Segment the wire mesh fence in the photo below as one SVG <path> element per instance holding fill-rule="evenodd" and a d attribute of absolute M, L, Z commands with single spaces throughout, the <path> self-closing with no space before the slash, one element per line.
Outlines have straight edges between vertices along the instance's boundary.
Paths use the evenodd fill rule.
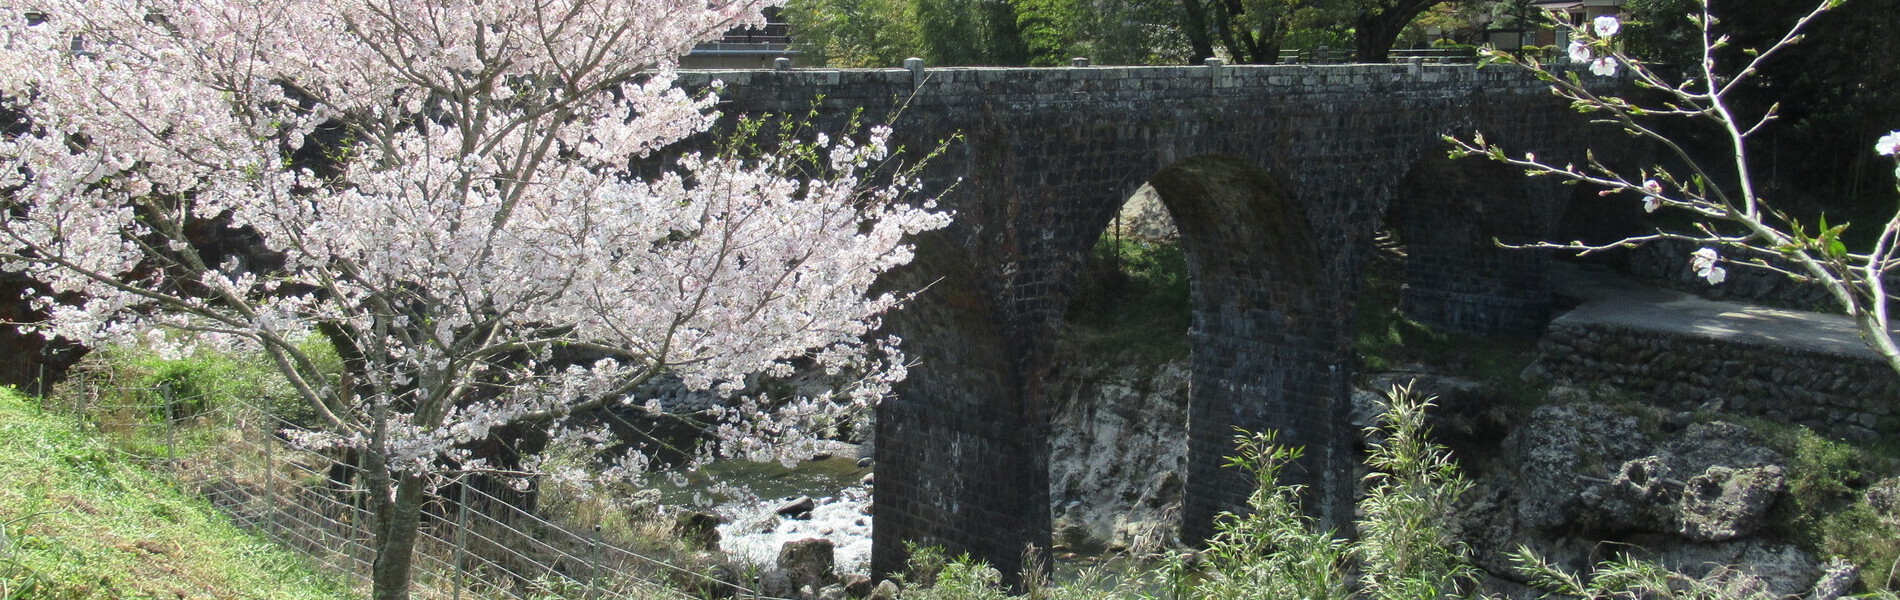
<path fill-rule="evenodd" d="M 375 555 L 368 491 L 358 481 L 350 457 L 298 449 L 287 443 L 283 433 L 299 427 L 268 408 L 223 399 L 220 406 L 208 406 L 204 398 L 181 395 L 168 388 L 119 385 L 112 381 L 87 378 L 75 381 L 49 405 L 79 416 L 106 435 L 126 458 L 172 477 L 179 487 L 203 497 L 242 526 L 270 536 L 366 589 Z M 529 599 L 566 598 L 615 600 L 714 597 L 770 598 L 741 583 L 737 572 L 685 567 L 609 538 L 598 524 L 560 522 L 532 510 L 532 497 L 493 477 L 466 473 L 447 477 L 429 493 L 418 534 L 412 589 L 415 597 L 436 599 L 493 598 Z"/>

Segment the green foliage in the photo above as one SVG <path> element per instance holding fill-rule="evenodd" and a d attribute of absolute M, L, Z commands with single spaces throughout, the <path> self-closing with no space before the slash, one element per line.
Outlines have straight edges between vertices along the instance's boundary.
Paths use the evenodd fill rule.
<path fill-rule="evenodd" d="M 1432 399 L 1419 400 L 1409 387 L 1397 387 L 1382 398 L 1379 424 L 1367 430 L 1376 440 L 1365 463 L 1374 471 L 1368 477 L 1369 491 L 1360 508 L 1363 515 L 1359 528 L 1358 553 L 1364 573 L 1360 582 L 1366 596 L 1380 600 L 1429 600 L 1452 595 L 1476 577 L 1477 571 L 1466 561 L 1465 545 L 1454 537 L 1446 526 L 1455 511 L 1458 498 L 1472 486 L 1463 478 L 1446 448 L 1430 441 L 1424 413 L 1433 405 Z"/>
<path fill-rule="evenodd" d="M 944 65 L 1022 65 L 1027 63 L 1028 53 L 1019 31 L 1014 6 L 1008 2 L 994 1 L 973 2 L 962 0 L 914 0 L 918 17 L 917 24 L 926 60 L 931 64 Z"/>
<path fill-rule="evenodd" d="M 1084 9 L 1084 0 L 1011 0 L 1017 19 L 1017 26 L 1027 54 L 1027 64 L 1033 66 L 1049 66 L 1066 65 L 1077 47 L 1087 13 Z"/>
<path fill-rule="evenodd" d="M 1072 55 L 1090 57 L 1096 64 L 1183 64 L 1191 60 L 1190 42 L 1183 27 L 1185 9 L 1181 0 L 1085 0 L 1080 27 L 1081 33 L 1077 35 Z"/>
<path fill-rule="evenodd" d="M 313 409 L 297 396 L 283 376 L 262 356 L 203 346 L 190 347 L 181 353 L 163 352 L 143 345 L 121 345 L 103 349 L 94 363 L 96 379 L 112 387 L 106 393 L 116 395 L 110 402 L 115 405 L 160 407 L 148 416 L 153 422 L 189 420 L 203 416 L 222 407 L 241 405 L 262 407 L 277 417 L 299 424 L 310 423 L 315 419 Z M 341 361 L 329 344 L 311 335 L 300 346 L 329 374 L 341 373 Z"/>
<path fill-rule="evenodd" d="M 902 596 L 907 600 L 1004 600 L 1010 596 L 1000 586 L 1001 574 L 992 567 L 964 556 L 944 564 L 934 577 L 934 586 L 913 588 Z"/>
<path fill-rule="evenodd" d="M 799 47 L 813 65 L 852 68 L 888 68 L 900 65 L 904 58 L 922 54 L 923 46 L 917 26 L 916 4 L 910 0 L 790 0 L 783 10 L 797 36 Z"/>
<path fill-rule="evenodd" d="M 1078 343 L 1080 356 L 1092 356 L 1130 353 L 1157 363 L 1187 355 L 1187 332 L 1192 320 L 1189 268 L 1185 251 L 1177 244 L 1138 241 L 1105 234 L 1095 245 L 1077 283 L 1065 319 L 1070 325 L 1065 342 Z"/>
<path fill-rule="evenodd" d="M 236 598 L 321 599 L 349 597 L 342 587 L 311 570 L 304 560 L 279 547 L 238 530 L 217 510 L 168 486 L 160 477 L 123 461 L 115 451 L 70 420 L 45 414 L 11 390 L 0 389 L 0 438 L 8 441 L 0 450 L 0 599 Z"/>
<path fill-rule="evenodd" d="M 1862 567 L 1861 583 L 1871 591 L 1900 592 L 1900 515 L 1871 505 L 1863 499 L 1842 510 L 1828 515 L 1821 520 L 1819 532 L 1822 542 L 1821 552 L 1826 555 L 1839 556 Z"/>
<path fill-rule="evenodd" d="M 1788 493 L 1776 506 L 1770 520 L 1779 534 L 1793 540 L 1820 556 L 1838 556 L 1863 567 L 1862 584 L 1875 591 L 1900 590 L 1900 517 L 1887 509 L 1871 505 L 1863 492 L 1875 479 L 1894 476 L 1900 467 L 1891 448 L 1867 447 L 1828 439 L 1807 428 L 1754 419 L 1743 422 L 1766 439 L 1771 447 L 1788 457 Z M 1900 486 L 1900 479 L 1884 479 L 1879 485 Z M 1900 497 L 1900 490 L 1893 490 L 1894 497 Z"/>
<path fill-rule="evenodd" d="M 1195 588 L 1196 597 L 1208 598 L 1276 600 L 1284 598 L 1322 599 L 1350 597 L 1345 574 L 1352 545 L 1328 531 L 1319 530 L 1312 518 L 1303 513 L 1299 502 L 1300 486 L 1280 484 L 1277 476 L 1286 465 L 1299 458 L 1301 450 L 1278 445 L 1276 431 L 1237 435 L 1236 444 L 1239 452 L 1226 466 L 1247 470 L 1258 484 L 1248 501 L 1249 514 L 1224 513 L 1217 518 L 1216 531 L 1204 555 L 1208 568 L 1205 581 Z"/>
<path fill-rule="evenodd" d="M 1320 528 L 1300 507 L 1301 487 L 1280 483 L 1280 471 L 1299 458 L 1301 450 L 1280 445 L 1274 432 L 1242 433 L 1236 437 L 1237 452 L 1227 465 L 1250 473 L 1256 484 L 1246 511 L 1218 516 L 1217 531 L 1197 562 L 1173 555 L 1113 586 L 1092 587 L 1100 583 L 1065 585 L 1031 582 L 1029 598 L 1056 600 L 1092 598 L 1317 600 L 1357 598 L 1430 600 L 1460 594 L 1475 572 L 1466 561 L 1463 546 L 1449 535 L 1446 516 L 1467 486 L 1444 448 L 1430 442 L 1423 416 L 1432 403 L 1400 387 L 1388 394 L 1381 423 L 1372 430 L 1379 441 L 1367 462 L 1377 473 L 1368 479 L 1370 490 L 1362 506 L 1361 539 L 1348 541 Z M 910 583 L 904 599 L 955 600 L 988 600 L 1001 597 L 994 571 L 966 559 L 945 561 L 941 550 L 912 548 Z M 1348 577 L 1349 568 L 1359 573 L 1359 589 L 1355 592 Z"/>
<path fill-rule="evenodd" d="M 790 0 L 783 10 L 799 37 L 799 47 L 814 65 L 840 67 L 893 67 L 909 56 L 921 56 L 934 65 L 1065 65 L 1071 57 L 1089 57 L 1096 64 L 1185 64 L 1214 55 L 1217 47 L 1227 59 L 1240 63 L 1275 63 L 1281 48 L 1309 50 L 1323 46 L 1341 51 L 1353 45 L 1355 18 L 1378 3 L 1373 0 L 1003 0 L 988 2 L 965 2 L 950 0 Z"/>
<path fill-rule="evenodd" d="M 1807 428 L 1753 419 L 1743 421 L 1751 429 L 1763 435 L 1769 446 L 1788 457 L 1788 494 L 1776 507 L 1776 518 L 1771 519 L 1783 535 L 1799 540 L 1814 548 L 1824 545 L 1818 536 L 1821 519 L 1853 502 L 1855 484 L 1863 484 L 1872 456 L 1852 445 L 1827 439 Z"/>
<path fill-rule="evenodd" d="M 1512 556 L 1518 570 L 1528 578 L 1531 586 L 1552 595 L 1589 600 L 1605 600 L 1635 598 L 1662 600 L 1776 600 L 1781 597 L 1770 592 L 1761 580 L 1729 568 L 1718 568 L 1703 577 L 1693 577 L 1635 557 L 1627 553 L 1599 564 L 1586 576 L 1563 570 L 1527 548 L 1520 547 Z"/>

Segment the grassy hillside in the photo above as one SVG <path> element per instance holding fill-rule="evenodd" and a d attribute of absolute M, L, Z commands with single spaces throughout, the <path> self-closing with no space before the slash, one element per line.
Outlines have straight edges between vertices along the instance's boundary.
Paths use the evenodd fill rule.
<path fill-rule="evenodd" d="M 234 527 L 221 513 L 167 485 L 160 476 L 118 459 L 104 442 L 84 432 L 73 419 L 47 414 L 9 388 L 0 388 L 0 599 L 193 599 L 197 598 L 328 599 L 349 597 L 344 589 L 329 578 L 312 571 L 297 555 Z"/>

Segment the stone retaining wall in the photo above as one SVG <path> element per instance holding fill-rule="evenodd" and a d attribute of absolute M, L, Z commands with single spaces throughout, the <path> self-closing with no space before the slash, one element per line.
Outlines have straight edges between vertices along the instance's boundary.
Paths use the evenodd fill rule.
<path fill-rule="evenodd" d="M 1669 407 L 1694 409 L 1717 401 L 1725 411 L 1807 426 L 1827 435 L 1860 440 L 1900 433 L 1900 377 L 1870 352 L 1833 353 L 1768 344 L 1707 338 L 1609 324 L 1568 322 L 1561 318 L 1553 322 L 1540 344 L 1540 357 L 1535 369 L 1545 376 L 1647 396 Z"/>

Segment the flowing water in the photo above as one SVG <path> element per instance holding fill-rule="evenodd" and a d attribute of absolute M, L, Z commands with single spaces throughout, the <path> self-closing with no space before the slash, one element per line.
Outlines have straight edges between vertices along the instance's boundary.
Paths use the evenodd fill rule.
<path fill-rule="evenodd" d="M 670 487 L 662 493 L 662 503 L 712 512 L 726 519 L 719 529 L 721 550 L 743 561 L 770 568 L 775 562 L 780 548 L 785 542 L 813 538 L 831 539 L 835 547 L 838 573 L 866 573 L 869 569 L 872 517 L 865 513 L 870 504 L 870 488 L 861 482 L 871 469 L 858 467 L 856 455 L 843 451 L 839 456 L 802 462 L 788 468 L 780 464 L 743 461 L 723 461 L 709 465 L 690 476 L 685 487 Z M 778 515 L 775 511 L 788 500 L 803 495 L 817 502 L 806 519 Z M 732 493 L 724 491 L 735 486 L 750 493 Z"/>

